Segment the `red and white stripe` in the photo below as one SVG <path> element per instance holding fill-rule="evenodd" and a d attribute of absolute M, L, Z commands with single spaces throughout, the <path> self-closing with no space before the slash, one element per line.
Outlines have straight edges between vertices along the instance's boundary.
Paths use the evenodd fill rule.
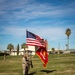
<path fill-rule="evenodd" d="M 26 44 L 32 46 L 34 46 L 45 47 L 45 44 L 40 42 L 41 41 L 36 39 L 30 38 L 26 38 Z"/>

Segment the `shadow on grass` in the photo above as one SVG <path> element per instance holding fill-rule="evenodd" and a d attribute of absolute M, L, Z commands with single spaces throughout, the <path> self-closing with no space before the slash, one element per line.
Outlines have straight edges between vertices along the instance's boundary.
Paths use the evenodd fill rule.
<path fill-rule="evenodd" d="M 33 72 L 27 75 L 33 75 L 37 73 L 35 72 Z"/>
<path fill-rule="evenodd" d="M 40 72 L 51 73 L 57 70 L 40 70 Z"/>
<path fill-rule="evenodd" d="M 49 73 L 51 73 L 57 70 L 40 70 L 40 72 L 44 72 L 48 74 Z M 27 75 L 35 75 L 37 73 L 35 72 L 31 72 L 31 73 Z"/>

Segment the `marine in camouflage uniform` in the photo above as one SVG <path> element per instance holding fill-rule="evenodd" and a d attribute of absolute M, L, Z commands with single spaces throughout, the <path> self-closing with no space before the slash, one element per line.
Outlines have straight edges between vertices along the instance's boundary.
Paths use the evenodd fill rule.
<path fill-rule="evenodd" d="M 26 72 L 26 65 L 27 67 L 26 57 L 27 56 L 23 55 L 22 62 L 23 71 L 23 75 L 27 75 Z"/>
<path fill-rule="evenodd" d="M 26 55 L 23 55 L 22 62 L 23 71 L 23 75 L 28 75 L 28 73 L 31 65 L 31 68 L 33 68 L 32 61 L 29 55 L 28 54 L 24 54 Z"/>
<path fill-rule="evenodd" d="M 26 69 L 26 74 L 28 74 L 30 67 L 30 65 L 32 69 L 33 68 L 32 61 L 29 55 L 27 55 L 27 59 L 26 60 L 27 64 Z"/>

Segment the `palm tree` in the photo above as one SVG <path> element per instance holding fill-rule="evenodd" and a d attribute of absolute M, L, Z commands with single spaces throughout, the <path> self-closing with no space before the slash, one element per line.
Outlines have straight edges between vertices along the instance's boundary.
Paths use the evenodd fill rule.
<path fill-rule="evenodd" d="M 25 49 L 29 47 L 24 43 L 21 45 L 21 49 L 22 47 L 24 49 L 24 53 L 25 53 Z"/>
<path fill-rule="evenodd" d="M 55 48 L 52 48 L 52 52 L 55 53 Z"/>
<path fill-rule="evenodd" d="M 8 44 L 7 49 L 9 49 L 11 55 L 11 50 L 15 48 L 14 47 L 12 44 Z"/>
<path fill-rule="evenodd" d="M 69 36 L 71 35 L 71 31 L 68 27 L 68 30 L 67 28 L 65 33 L 67 36 L 67 46 L 66 44 L 67 47 L 67 51 L 69 48 Z"/>

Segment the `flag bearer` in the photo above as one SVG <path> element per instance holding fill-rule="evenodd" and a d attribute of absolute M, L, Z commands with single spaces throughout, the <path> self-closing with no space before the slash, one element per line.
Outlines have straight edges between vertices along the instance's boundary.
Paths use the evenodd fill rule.
<path fill-rule="evenodd" d="M 30 65 L 32 69 L 33 67 L 33 66 L 31 58 L 27 53 L 26 57 L 27 57 L 26 61 L 27 63 L 26 70 L 26 74 L 28 74 L 30 67 Z"/>
<path fill-rule="evenodd" d="M 23 55 L 22 62 L 23 74 L 23 75 L 27 75 L 26 72 L 26 65 L 27 67 L 26 57 L 27 56 Z"/>

